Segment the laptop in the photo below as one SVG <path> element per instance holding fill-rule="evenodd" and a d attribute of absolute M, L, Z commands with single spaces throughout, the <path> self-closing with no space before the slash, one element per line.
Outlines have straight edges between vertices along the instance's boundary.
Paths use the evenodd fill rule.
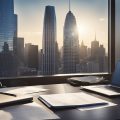
<path fill-rule="evenodd" d="M 94 92 L 105 95 L 110 97 L 115 96 L 120 96 L 120 62 L 119 60 L 116 66 L 116 68 L 113 74 L 112 79 L 110 84 L 106 85 L 101 85 L 87 86 L 83 86 L 82 89 L 85 90 Z"/>

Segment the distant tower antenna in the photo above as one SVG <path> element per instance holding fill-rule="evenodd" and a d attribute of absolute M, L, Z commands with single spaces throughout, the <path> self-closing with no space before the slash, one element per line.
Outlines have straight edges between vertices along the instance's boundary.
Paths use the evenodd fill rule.
<path fill-rule="evenodd" d="M 69 11 L 71 11 L 71 1 L 69 0 Z"/>
<path fill-rule="evenodd" d="M 97 40 L 96 37 L 96 31 L 95 34 L 95 42 Z"/>

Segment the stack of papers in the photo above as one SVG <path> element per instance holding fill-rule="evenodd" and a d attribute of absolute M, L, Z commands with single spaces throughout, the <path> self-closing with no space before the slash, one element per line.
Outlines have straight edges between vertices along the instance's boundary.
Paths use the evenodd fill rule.
<path fill-rule="evenodd" d="M 54 108 L 61 108 L 76 107 L 84 107 L 93 106 L 104 105 L 108 104 L 108 102 L 104 100 L 98 98 L 90 95 L 86 93 L 82 92 L 78 92 L 80 93 L 68 93 L 60 94 L 44 95 L 40 95 L 39 100 L 40 100 L 46 105 L 49 107 Z"/>

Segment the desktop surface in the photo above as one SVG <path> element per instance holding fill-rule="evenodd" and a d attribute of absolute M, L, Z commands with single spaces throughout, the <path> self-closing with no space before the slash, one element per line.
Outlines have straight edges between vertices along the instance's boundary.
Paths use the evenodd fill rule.
<path fill-rule="evenodd" d="M 104 108 L 92 110 L 85 111 L 81 111 L 77 109 L 70 109 L 54 110 L 53 112 L 60 117 L 60 120 L 120 120 L 120 97 L 114 98 L 110 98 L 112 99 L 103 96 L 92 93 L 90 93 L 90 94 L 99 98 L 101 98 L 108 101 L 113 102 L 119 105 L 117 106 Z M 80 92 L 80 88 L 79 87 L 75 87 L 71 86 L 68 84 L 54 84 L 52 85 L 45 85 L 41 86 L 45 89 L 49 89 L 48 90 L 44 92 L 40 92 L 39 94 L 52 94 L 65 93 Z M 34 101 L 41 105 L 46 109 L 49 111 L 52 111 L 45 106 L 45 105 L 35 98 Z M 16 115 L 17 120 L 19 120 L 19 117 L 18 119 Z M 3 109 L 4 111 L 4 108 L 1 108 L 1 110 Z M 4 95 L 0 95 L 1 97 Z M 8 109 L 6 108 L 5 108 L 6 110 Z M 30 116 L 27 117 L 30 118 Z M 7 119 L 10 120 L 12 119 Z M 1 115 L 0 117 L 1 119 Z M 7 97 L 6 98 L 7 100 Z"/>

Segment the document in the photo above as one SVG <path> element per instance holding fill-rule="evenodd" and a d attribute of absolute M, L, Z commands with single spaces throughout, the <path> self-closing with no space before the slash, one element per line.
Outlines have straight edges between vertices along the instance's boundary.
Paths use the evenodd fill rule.
<path fill-rule="evenodd" d="M 0 93 L 1 92 L 9 93 L 17 95 L 24 95 L 36 93 L 43 92 L 47 91 L 47 89 L 42 88 L 39 86 L 29 86 L 27 87 L 13 88 L 6 88 L 0 89 Z"/>
<path fill-rule="evenodd" d="M 102 105 L 106 105 L 108 102 L 98 98 L 90 95 L 86 93 L 82 92 L 78 92 L 80 93 L 68 93 L 60 94 L 44 95 L 40 95 L 39 100 L 40 100 L 49 107 L 58 108 L 74 107 L 82 107 L 89 106 Z"/>
<path fill-rule="evenodd" d="M 50 119 L 48 120 L 52 119 L 51 120 L 55 119 L 59 119 L 59 118 L 56 114 L 51 111 L 48 111 L 40 105 L 34 102 L 32 103 L 31 103 L 23 105 L 19 105 L 5 108 L 1 110 L 0 111 L 0 120 L 4 120 L 2 119 L 7 120 L 45 120 Z"/>

